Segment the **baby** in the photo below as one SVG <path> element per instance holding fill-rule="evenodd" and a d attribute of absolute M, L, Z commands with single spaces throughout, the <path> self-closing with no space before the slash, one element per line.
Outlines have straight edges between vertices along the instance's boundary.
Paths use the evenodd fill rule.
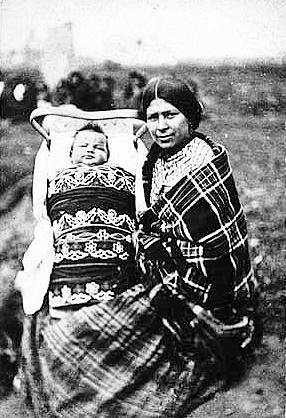
<path fill-rule="evenodd" d="M 63 169 L 49 182 L 47 206 L 54 234 L 54 262 L 49 284 L 49 312 L 55 318 L 61 318 L 68 310 L 114 298 L 117 294 L 135 282 L 135 266 L 134 251 L 131 241 L 131 235 L 135 228 L 135 213 L 134 176 L 120 167 L 108 163 L 109 155 L 108 139 L 102 128 L 95 123 L 88 123 L 75 132 L 70 151 L 71 166 Z"/>
<path fill-rule="evenodd" d="M 93 123 L 89 123 L 77 130 L 74 136 L 74 140 L 71 147 L 70 156 L 71 160 L 74 165 L 86 165 L 91 166 L 104 164 L 108 161 L 109 157 L 108 137 L 107 136 L 99 125 Z"/>

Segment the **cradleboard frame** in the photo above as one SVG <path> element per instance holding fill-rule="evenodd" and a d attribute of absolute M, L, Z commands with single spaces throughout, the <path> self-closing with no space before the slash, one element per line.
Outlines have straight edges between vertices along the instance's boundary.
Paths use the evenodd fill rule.
<path fill-rule="evenodd" d="M 118 164 L 130 171 L 135 173 L 135 166 L 137 143 L 137 132 L 142 141 L 145 142 L 146 132 L 146 125 L 144 121 L 140 120 L 136 109 L 121 109 L 98 111 L 84 111 L 79 109 L 72 105 L 64 105 L 57 107 L 36 108 L 30 115 L 30 122 L 32 126 L 46 141 L 48 149 L 51 150 L 51 144 L 53 141 L 55 150 L 52 154 L 56 165 L 60 165 L 55 161 L 61 159 L 60 154 L 65 152 L 65 162 L 62 163 L 65 167 L 67 163 L 67 148 L 70 148 L 71 140 L 75 132 L 86 124 L 90 122 L 98 124 L 108 136 L 111 157 L 110 164 Z"/>
<path fill-rule="evenodd" d="M 122 109 L 98 111 L 84 111 L 72 106 L 66 106 L 41 108 L 34 109 L 30 116 L 30 122 L 34 129 L 35 129 L 47 140 L 49 140 L 49 135 L 51 131 L 52 123 L 49 123 L 48 118 L 53 117 L 55 131 L 58 132 L 66 130 L 72 130 L 72 126 L 76 128 L 82 124 L 93 121 L 98 123 L 103 122 L 106 126 L 109 121 L 128 121 L 133 123 L 133 135 L 144 125 L 144 122 L 138 118 L 138 111 L 135 109 Z M 60 118 L 62 123 L 66 119 L 66 123 L 57 124 Z M 68 124 L 71 124 L 70 128 L 68 129 Z M 112 122 L 111 125 L 116 126 Z M 71 123 L 72 120 L 75 123 Z"/>
<path fill-rule="evenodd" d="M 107 135 L 110 147 L 110 154 L 115 159 L 114 163 L 128 170 L 128 164 L 131 172 L 140 171 L 140 165 L 138 161 L 139 148 L 147 149 L 142 141 L 138 141 L 138 147 L 136 147 L 136 133 L 145 132 L 145 123 L 139 119 L 137 110 L 123 109 L 93 112 L 87 112 L 68 105 L 57 107 L 36 108 L 31 114 L 30 119 L 31 126 L 44 138 L 36 156 L 33 177 L 33 211 L 35 219 L 34 238 L 23 258 L 23 270 L 18 272 L 15 282 L 15 286 L 22 294 L 24 313 L 33 314 L 41 308 L 45 296 L 47 292 L 54 261 L 53 236 L 53 231 L 46 207 L 48 182 L 61 166 L 53 167 L 55 158 L 62 162 L 57 153 L 65 151 L 65 159 L 68 151 L 76 131 L 85 124 L 92 121 L 99 124 Z M 124 148 L 121 143 L 125 143 Z M 128 153 L 133 155 L 128 157 Z"/>

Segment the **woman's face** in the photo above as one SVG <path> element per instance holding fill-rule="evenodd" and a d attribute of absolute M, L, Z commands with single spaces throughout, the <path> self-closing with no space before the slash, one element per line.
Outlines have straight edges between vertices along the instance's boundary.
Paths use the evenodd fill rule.
<path fill-rule="evenodd" d="M 169 149 L 179 145 L 189 138 L 189 123 L 186 117 L 175 107 L 171 103 L 159 98 L 152 101 L 147 109 L 147 125 L 151 133 L 153 139 L 162 149 Z"/>
<path fill-rule="evenodd" d="M 92 131 L 93 130 L 85 130 L 79 132 L 74 140 L 73 147 L 71 155 L 71 159 L 74 164 L 84 164 L 92 166 L 93 165 L 99 165 L 107 162 L 108 158 L 108 154 L 107 139 L 104 134 Z"/>

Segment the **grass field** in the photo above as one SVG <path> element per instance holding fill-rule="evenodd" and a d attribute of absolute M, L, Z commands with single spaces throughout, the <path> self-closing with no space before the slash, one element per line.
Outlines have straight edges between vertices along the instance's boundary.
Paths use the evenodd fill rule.
<path fill-rule="evenodd" d="M 199 130 L 209 135 L 216 141 L 224 144 L 228 149 L 240 197 L 245 209 L 248 224 L 250 248 L 255 274 L 260 284 L 264 329 L 264 341 L 257 353 L 257 360 L 244 381 L 238 386 L 214 400 L 204 408 L 199 408 L 194 416 L 199 418 L 229 415 L 235 418 L 273 418 L 282 416 L 282 382 L 283 378 L 282 341 L 285 335 L 285 318 L 284 314 L 285 300 L 285 250 L 286 246 L 285 227 L 285 117 L 284 113 L 286 97 L 285 88 L 285 79 L 278 70 L 265 70 L 225 69 L 221 72 L 212 70 L 177 68 L 176 72 L 194 75 L 208 109 Z M 40 136 L 32 130 L 28 123 L 13 125 L 2 123 L 0 144 L 1 162 L 1 192 L 0 217 L 2 238 L 0 246 L 0 309 L 11 289 L 16 272 L 20 267 L 22 256 L 32 238 L 32 229 L 33 221 L 29 196 L 34 157 L 41 140 Z"/>

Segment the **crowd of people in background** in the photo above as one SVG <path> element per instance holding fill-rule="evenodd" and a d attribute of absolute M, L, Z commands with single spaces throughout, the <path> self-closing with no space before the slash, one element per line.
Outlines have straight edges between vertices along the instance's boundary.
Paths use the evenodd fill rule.
<path fill-rule="evenodd" d="M 87 111 L 109 110 L 117 107 L 114 98 L 115 81 L 113 77 L 109 75 L 105 75 L 101 76 L 94 71 L 87 75 L 80 71 L 73 71 L 65 77 L 59 80 L 55 87 L 51 88 L 43 79 L 34 80 L 33 77 L 19 75 L 5 79 L 4 74 L 0 73 L 1 83 L 0 97 L 1 105 L 1 118 L 14 120 L 27 120 L 32 110 L 37 107 L 50 106 L 73 105 L 82 110 Z M 124 101 L 124 107 L 139 109 L 140 105 L 142 91 L 147 81 L 144 75 L 137 71 L 128 72 L 126 84 L 121 93 L 122 98 Z"/>
<path fill-rule="evenodd" d="M 112 77 L 108 76 L 101 77 L 94 73 L 87 77 L 85 77 L 79 70 L 71 73 L 65 78 L 61 79 L 58 83 L 53 93 L 52 101 L 54 105 L 72 104 L 81 109 L 87 111 L 108 110 L 114 108 L 113 97 L 114 81 Z"/>

